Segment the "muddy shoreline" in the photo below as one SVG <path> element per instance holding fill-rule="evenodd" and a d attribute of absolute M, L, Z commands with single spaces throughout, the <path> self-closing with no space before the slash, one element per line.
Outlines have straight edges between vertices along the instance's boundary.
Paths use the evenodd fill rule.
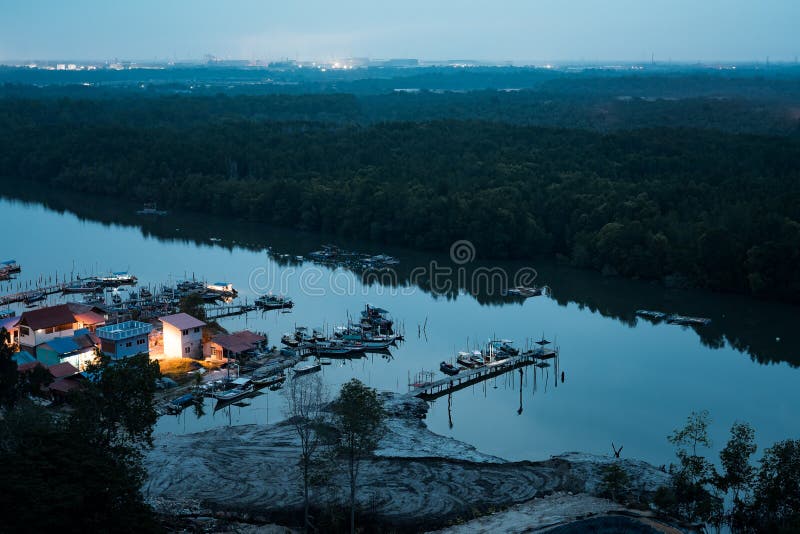
<path fill-rule="evenodd" d="M 360 475 L 359 502 L 362 516 L 370 522 L 405 531 L 431 530 L 462 522 L 554 493 L 595 493 L 601 477 L 602 465 L 613 460 L 607 457 L 570 453 L 539 461 L 509 461 L 482 453 L 470 445 L 430 432 L 421 419 L 428 410 L 425 401 L 400 395 L 383 394 L 388 414 L 388 431 L 374 457 L 364 462 Z M 271 425 L 249 425 L 219 428 L 204 432 L 179 436 L 170 434 L 156 435 L 155 445 L 145 458 L 148 477 L 143 489 L 146 499 L 162 514 L 187 517 L 221 516 L 252 522 L 290 522 L 302 508 L 297 439 L 291 426 L 278 423 Z M 344 509 L 346 483 L 344 469 L 332 462 L 328 482 L 312 490 L 312 501 L 322 510 L 335 511 Z M 649 464 L 633 460 L 621 460 L 634 485 L 644 492 L 654 491 L 668 476 Z"/>

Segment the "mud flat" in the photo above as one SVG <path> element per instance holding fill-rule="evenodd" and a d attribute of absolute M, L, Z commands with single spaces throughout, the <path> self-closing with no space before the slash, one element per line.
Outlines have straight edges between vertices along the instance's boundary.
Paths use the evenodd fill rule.
<path fill-rule="evenodd" d="M 374 458 L 364 462 L 360 474 L 359 498 L 361 508 L 372 520 L 404 530 L 426 530 L 472 519 L 487 512 L 504 509 L 559 492 L 592 493 L 599 483 L 603 464 L 612 461 L 608 458 L 572 453 L 537 462 L 511 462 L 479 452 L 473 446 L 430 432 L 421 420 L 428 407 L 423 400 L 385 393 L 383 397 L 389 415 L 388 430 Z M 231 517 L 259 522 L 289 517 L 302 508 L 297 439 L 291 426 L 279 423 L 271 425 L 250 425 L 220 428 L 182 436 L 167 434 L 156 436 L 154 449 L 145 457 L 148 479 L 143 489 L 146 496 L 159 512 L 175 515 L 196 516 L 225 514 Z M 332 462 L 329 483 L 313 490 L 312 503 L 344 507 L 347 486 L 343 467 Z M 666 480 L 666 474 L 643 462 L 621 460 L 634 485 L 644 491 L 652 491 Z"/>

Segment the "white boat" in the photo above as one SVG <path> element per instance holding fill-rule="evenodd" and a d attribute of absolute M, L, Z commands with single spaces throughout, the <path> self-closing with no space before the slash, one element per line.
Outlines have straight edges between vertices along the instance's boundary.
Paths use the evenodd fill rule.
<path fill-rule="evenodd" d="M 321 365 L 317 362 L 301 362 L 294 366 L 293 370 L 294 374 L 299 375 L 307 374 L 319 371 L 321 370 Z"/>
<path fill-rule="evenodd" d="M 319 359 L 319 363 L 322 365 L 331 365 L 332 361 L 330 358 L 326 357 L 320 357 Z"/>
<path fill-rule="evenodd" d="M 223 391 L 214 393 L 212 396 L 218 400 L 222 402 L 228 402 L 236 400 L 243 397 L 247 395 L 253 391 L 253 386 L 251 385 L 241 387 L 237 387 Z"/>

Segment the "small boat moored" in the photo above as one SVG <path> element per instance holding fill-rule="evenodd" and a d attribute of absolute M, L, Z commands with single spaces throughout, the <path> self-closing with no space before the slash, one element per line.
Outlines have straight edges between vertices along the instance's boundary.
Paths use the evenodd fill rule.
<path fill-rule="evenodd" d="M 444 373 L 451 376 L 455 375 L 459 373 L 459 368 L 443 360 L 440 365 L 440 370 Z"/>
<path fill-rule="evenodd" d="M 311 373 L 316 372 L 321 370 L 321 365 L 317 362 L 301 362 L 293 367 L 293 371 L 295 375 L 302 375 Z"/>

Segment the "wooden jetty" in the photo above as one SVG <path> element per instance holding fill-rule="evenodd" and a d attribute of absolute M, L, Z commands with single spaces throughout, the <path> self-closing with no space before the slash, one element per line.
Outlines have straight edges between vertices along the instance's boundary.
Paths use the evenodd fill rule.
<path fill-rule="evenodd" d="M 0 296 L 0 306 L 20 302 L 24 302 L 27 298 L 42 294 L 46 296 L 49 295 L 62 292 L 67 287 L 68 283 L 58 283 L 53 285 L 36 287 L 25 291 Z"/>
<path fill-rule="evenodd" d="M 422 385 L 411 390 L 408 395 L 430 401 L 489 379 L 519 368 L 535 364 L 537 360 L 551 359 L 558 355 L 557 350 L 549 349 L 535 349 L 501 360 L 489 363 L 478 368 L 461 370 L 457 375 L 449 376 L 437 381 Z"/>
<path fill-rule="evenodd" d="M 223 305 L 209 306 L 205 307 L 206 313 L 206 319 L 213 320 L 221 318 L 243 314 L 257 309 L 255 305 L 246 304 L 242 305 L 224 304 Z"/>

